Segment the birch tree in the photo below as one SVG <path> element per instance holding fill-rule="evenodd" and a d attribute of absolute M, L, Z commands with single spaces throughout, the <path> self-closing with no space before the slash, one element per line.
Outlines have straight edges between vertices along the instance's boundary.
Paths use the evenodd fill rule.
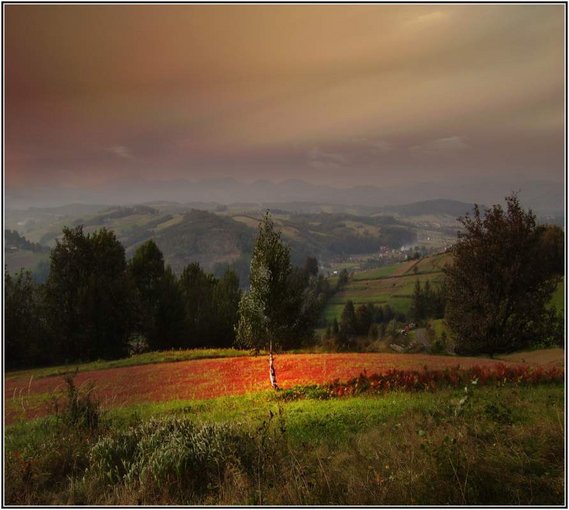
<path fill-rule="evenodd" d="M 272 351 L 280 345 L 290 331 L 290 323 L 289 310 L 286 304 L 289 300 L 289 275 L 291 274 L 290 251 L 281 239 L 280 232 L 276 232 L 268 210 L 260 223 L 250 267 L 250 288 L 242 297 L 239 304 L 239 319 L 236 327 L 237 343 L 243 347 L 253 348 L 257 352 L 263 349 L 267 349 L 269 353 L 269 378 L 273 388 L 278 389 Z"/>

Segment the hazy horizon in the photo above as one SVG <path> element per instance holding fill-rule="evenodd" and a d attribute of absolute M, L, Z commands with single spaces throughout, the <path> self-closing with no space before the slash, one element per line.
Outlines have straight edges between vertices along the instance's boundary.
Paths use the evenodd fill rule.
<path fill-rule="evenodd" d="M 564 185 L 550 181 L 538 180 L 513 183 L 508 181 L 492 180 L 471 182 L 466 185 L 447 182 L 443 183 L 415 182 L 400 186 L 386 187 L 367 186 L 337 187 L 325 185 L 317 185 L 298 179 L 284 179 L 277 181 L 262 179 L 247 181 L 230 178 L 214 178 L 193 181 L 184 179 L 172 180 L 140 180 L 135 184 L 127 180 L 116 180 L 110 190 L 106 185 L 97 190 L 87 190 L 79 188 L 59 189 L 46 188 L 13 193 L 7 199 L 7 210 L 24 210 L 31 207 L 50 208 L 71 205 L 130 206 L 138 204 L 175 203 L 199 208 L 199 204 L 222 205 L 251 204 L 261 208 L 282 206 L 289 210 L 296 203 L 300 204 L 371 207 L 375 209 L 427 201 L 448 200 L 484 206 L 504 203 L 504 196 L 514 193 L 518 195 L 523 206 L 532 209 L 539 217 L 560 216 L 564 212 Z"/>
<path fill-rule="evenodd" d="M 441 197 L 482 201 L 539 180 L 560 184 L 564 181 L 564 6 L 560 5 L 427 5 L 58 5 L 5 5 L 5 179 L 7 204 L 64 203 L 122 196 L 128 201 L 155 195 L 162 186 L 165 200 L 176 200 L 176 182 L 235 179 L 239 183 L 301 180 L 314 187 L 345 188 L 374 186 L 386 190 L 410 189 L 409 193 L 384 199 L 407 201 L 422 183 L 440 185 Z M 472 186 L 479 197 L 459 192 Z M 311 194 L 299 189 L 298 197 Z"/>

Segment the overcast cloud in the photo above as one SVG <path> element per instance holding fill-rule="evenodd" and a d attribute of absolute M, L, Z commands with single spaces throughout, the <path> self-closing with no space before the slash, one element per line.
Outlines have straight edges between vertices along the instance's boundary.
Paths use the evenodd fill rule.
<path fill-rule="evenodd" d="M 436 179 L 467 180 L 495 176 L 505 179 L 563 179 L 564 121 L 564 5 L 243 6 L 7 5 L 5 9 L 6 117 L 5 174 L 8 191 L 48 185 L 85 188 L 110 186 L 114 180 L 232 177 L 240 180 L 301 178 L 311 182 L 343 186 L 360 184 L 393 185 Z"/>

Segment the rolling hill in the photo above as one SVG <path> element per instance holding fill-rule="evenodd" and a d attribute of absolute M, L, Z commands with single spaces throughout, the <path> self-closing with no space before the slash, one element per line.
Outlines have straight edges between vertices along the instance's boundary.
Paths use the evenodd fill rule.
<path fill-rule="evenodd" d="M 33 210 L 28 218 L 19 213 L 7 223 L 11 228 L 15 224 L 31 242 L 40 244 L 44 247 L 54 245 L 64 226 L 74 226 L 83 225 L 86 232 L 91 232 L 104 227 L 114 231 L 126 250 L 127 256 L 131 256 L 137 246 L 149 239 L 154 239 L 164 254 L 166 262 L 178 273 L 185 265 L 197 261 L 208 271 L 222 271 L 224 267 L 235 265 L 244 282 L 248 269 L 249 259 L 259 220 L 262 214 L 259 210 L 218 207 L 213 211 L 183 208 L 178 204 L 157 204 L 106 208 L 95 213 L 84 209 L 70 213 L 58 209 L 49 214 L 48 210 Z M 322 263 L 355 254 L 375 254 L 381 246 L 398 247 L 416 241 L 417 233 L 413 225 L 395 219 L 389 216 L 360 216 L 344 213 L 333 213 L 297 214 L 277 209 L 273 216 L 276 225 L 291 248 L 292 259 L 295 264 L 303 264 L 306 256 L 316 256 Z M 19 252 L 23 267 L 34 269 L 35 261 L 26 261 Z M 13 264 L 11 270 L 19 269 Z"/>
<path fill-rule="evenodd" d="M 355 307 L 359 304 L 372 303 L 380 306 L 389 304 L 394 311 L 407 314 L 410 308 L 414 285 L 417 280 L 424 282 L 428 280 L 432 283 L 436 283 L 442 279 L 442 269 L 450 260 L 450 254 L 442 253 L 416 260 L 412 260 L 378 268 L 373 270 L 357 272 L 353 274 L 348 284 L 330 300 L 323 314 L 326 321 L 330 322 L 336 317 L 339 321 L 344 305 L 349 300 L 353 300 Z"/>

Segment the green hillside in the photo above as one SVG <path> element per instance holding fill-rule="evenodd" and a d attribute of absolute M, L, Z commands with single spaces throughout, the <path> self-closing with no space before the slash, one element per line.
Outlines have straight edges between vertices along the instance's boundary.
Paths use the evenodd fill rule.
<path fill-rule="evenodd" d="M 345 303 L 349 300 L 353 301 L 356 306 L 363 303 L 372 303 L 378 305 L 385 305 L 389 304 L 394 311 L 408 314 L 415 283 L 418 279 L 422 284 L 428 280 L 432 283 L 439 282 L 442 278 L 442 269 L 450 259 L 450 254 L 442 253 L 415 260 L 403 262 L 367 271 L 358 272 L 354 274 L 347 285 L 331 299 L 323 313 L 325 320 L 330 321 L 335 317 L 339 320 Z"/>
<path fill-rule="evenodd" d="M 415 282 L 419 280 L 422 284 L 428 280 L 432 283 L 440 282 L 443 276 L 442 269 L 451 259 L 451 255 L 447 253 L 440 253 L 417 260 L 407 261 L 378 268 L 372 270 L 355 272 L 347 285 L 330 300 L 323 313 L 323 318 L 328 322 L 332 322 L 335 316 L 339 321 L 344 305 L 348 300 L 352 300 L 355 306 L 364 303 L 372 303 L 378 305 L 390 305 L 394 311 L 407 314 L 410 309 Z M 551 299 L 551 304 L 562 314 L 564 310 L 564 280 L 562 279 L 559 283 Z"/>

